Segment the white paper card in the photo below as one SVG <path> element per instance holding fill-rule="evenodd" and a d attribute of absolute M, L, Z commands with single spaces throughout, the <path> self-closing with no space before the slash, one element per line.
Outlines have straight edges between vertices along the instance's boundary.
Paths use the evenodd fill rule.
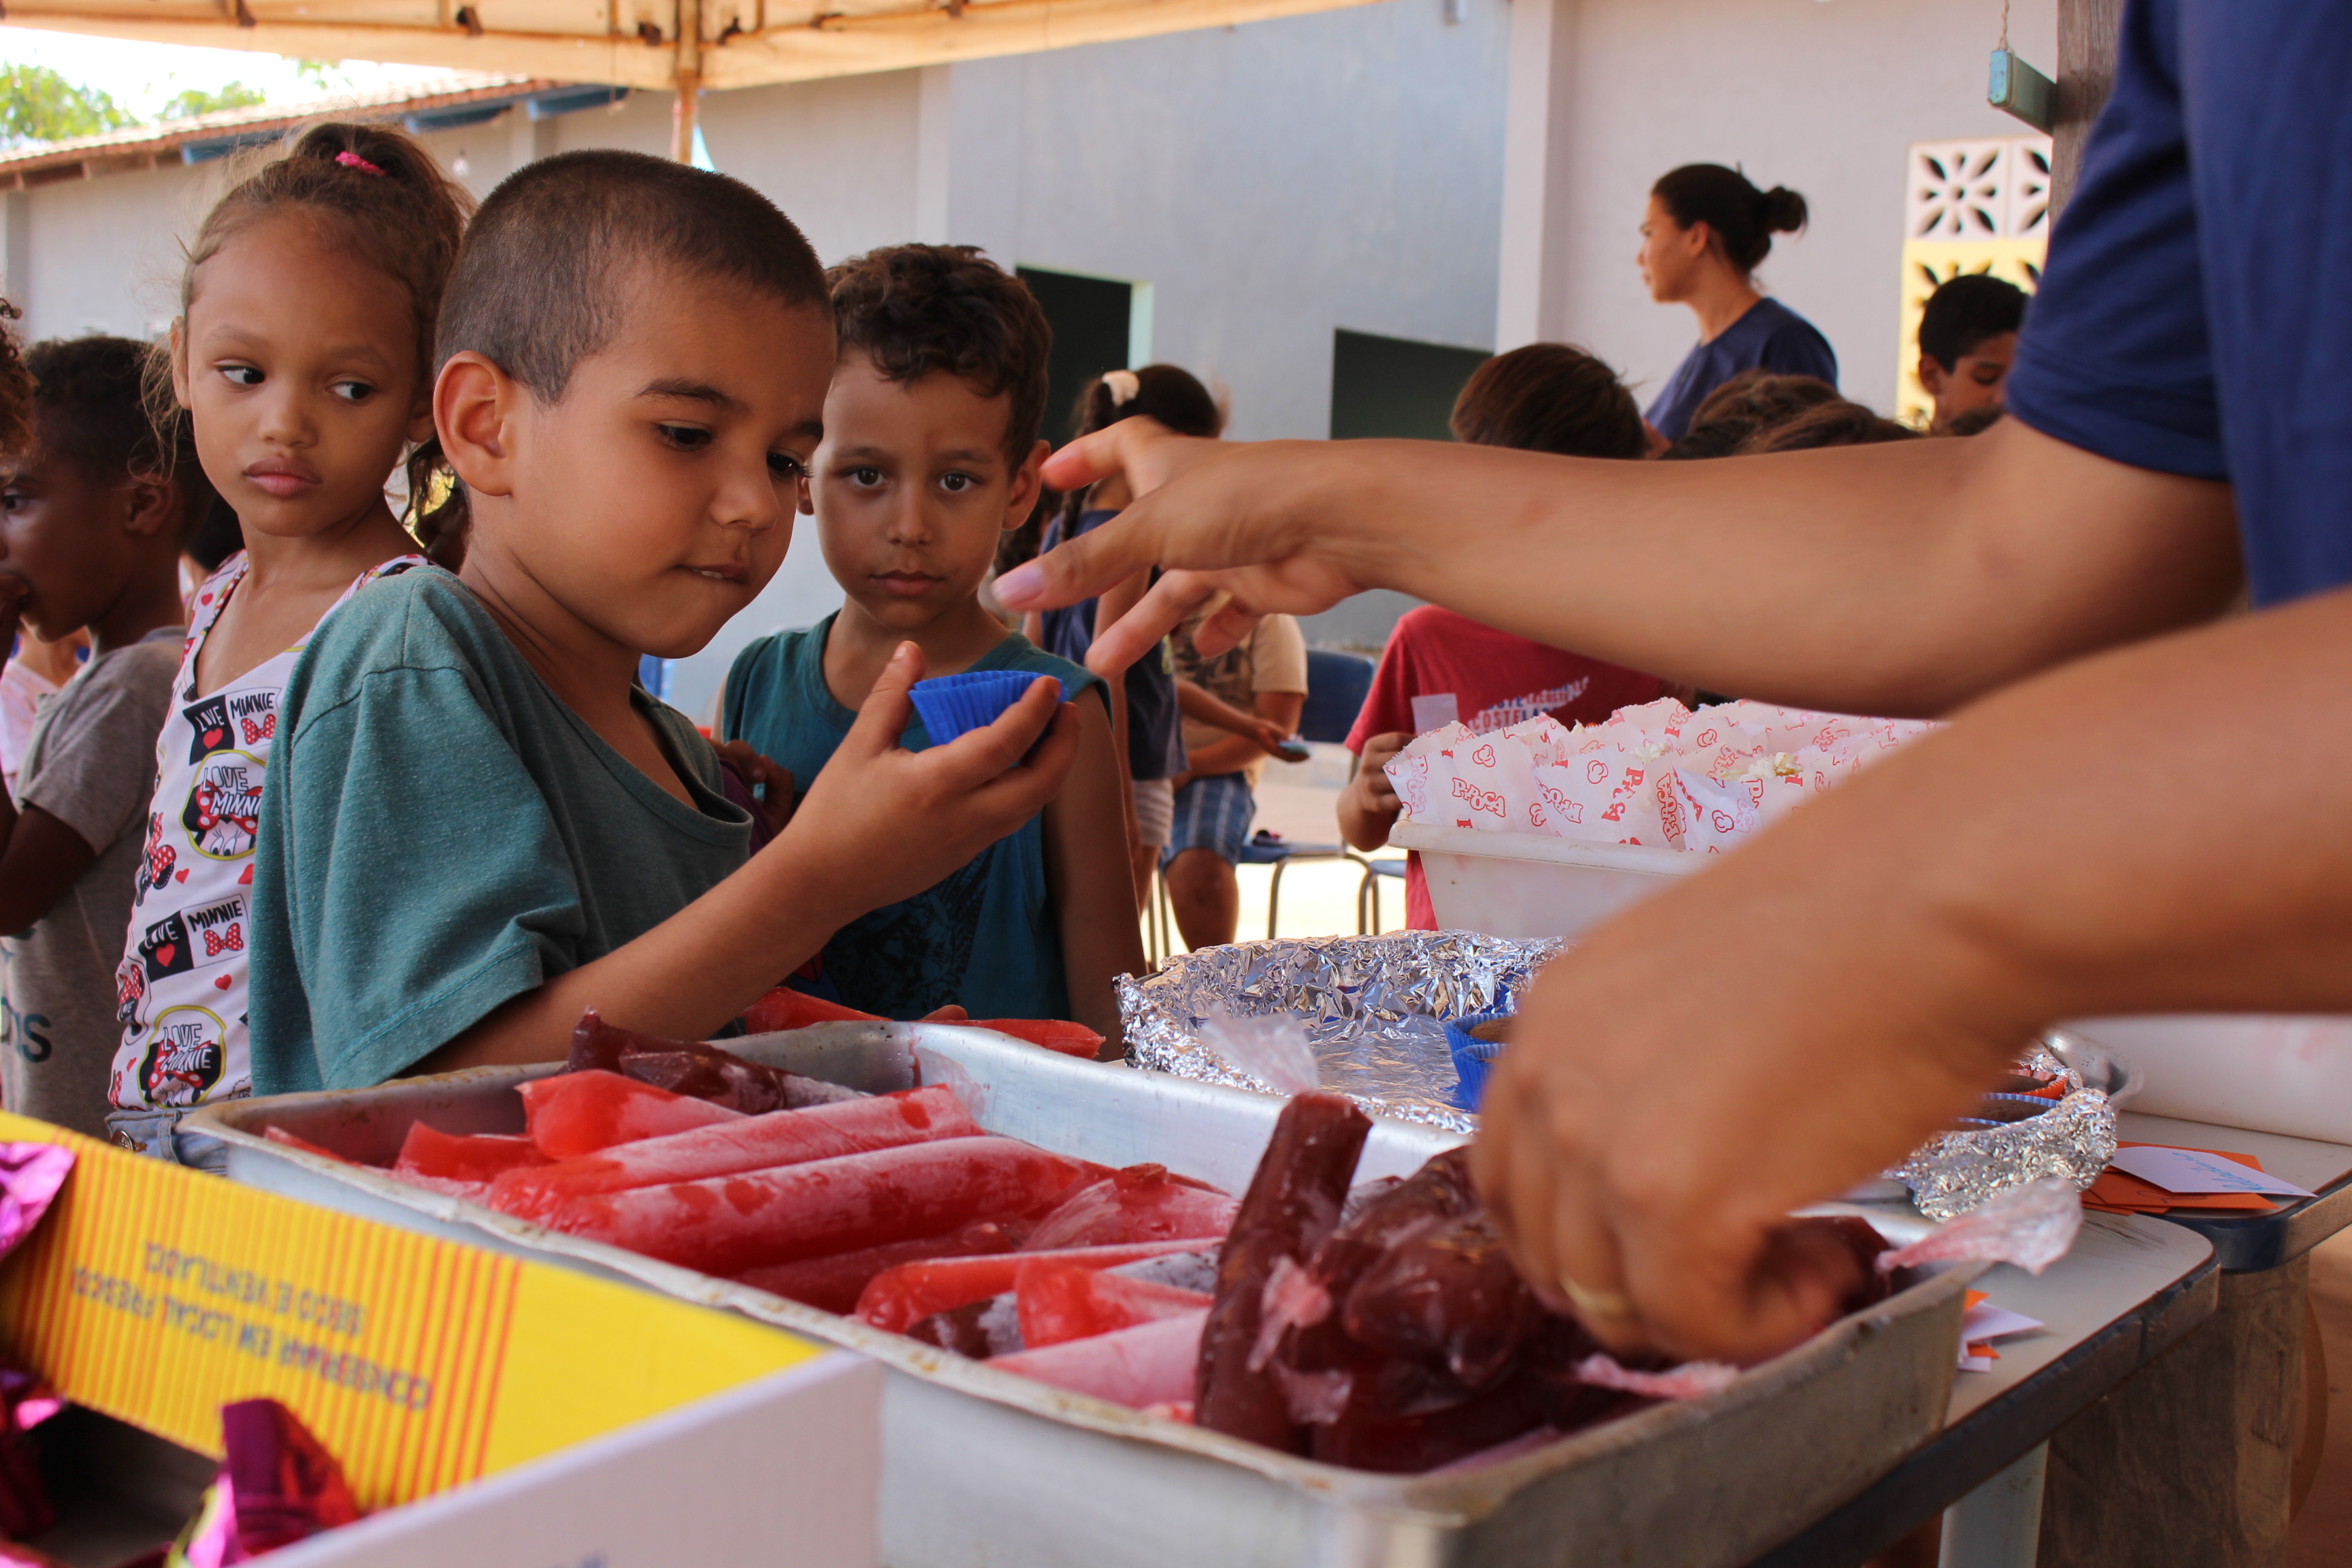
<path fill-rule="evenodd" d="M 2111 1165 L 2169 1192 L 2189 1194 L 2244 1193 L 2307 1198 L 2315 1194 L 2301 1186 L 2231 1161 L 2198 1151 L 2151 1145 L 2118 1148 Z"/>
<path fill-rule="evenodd" d="M 1458 700 L 1456 693 L 1437 693 L 1415 696 L 1411 700 L 1416 734 L 1423 734 L 1459 721 Z"/>
<path fill-rule="evenodd" d="M 1964 1345 L 1986 1342 L 1997 1339 L 2043 1329 L 2045 1325 L 2041 1321 L 1988 1302 L 1981 1302 L 1968 1310 L 1964 1318 L 1961 1337 Z"/>

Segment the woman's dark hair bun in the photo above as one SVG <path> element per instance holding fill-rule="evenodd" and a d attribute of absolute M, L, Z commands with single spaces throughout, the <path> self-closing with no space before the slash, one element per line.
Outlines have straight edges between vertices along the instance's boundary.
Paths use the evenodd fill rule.
<path fill-rule="evenodd" d="M 1763 194 L 1761 209 L 1766 229 L 1774 233 L 1794 233 L 1803 229 L 1808 220 L 1808 205 L 1802 195 L 1783 186 L 1776 186 Z"/>
<path fill-rule="evenodd" d="M 1707 225 L 1727 260 L 1743 272 L 1752 271 L 1769 254 L 1772 233 L 1800 231 L 1808 220 L 1808 205 L 1801 195 L 1780 185 L 1762 192 L 1738 170 L 1717 164 L 1695 164 L 1680 166 L 1660 178 L 1652 190 L 1680 228 L 1688 229 L 1702 222 Z"/>

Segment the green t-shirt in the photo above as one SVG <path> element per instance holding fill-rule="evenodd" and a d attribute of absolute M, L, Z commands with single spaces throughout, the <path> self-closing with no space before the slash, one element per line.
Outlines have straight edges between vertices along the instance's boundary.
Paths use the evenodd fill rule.
<path fill-rule="evenodd" d="M 635 700 L 688 778 L 696 806 L 683 805 L 613 749 L 548 689 L 467 589 L 439 569 L 415 569 L 361 589 L 316 634 L 284 691 L 253 870 L 249 1029 L 255 1093 L 368 1086 L 400 1074 L 512 997 L 626 944 L 682 909 L 746 862 L 751 819 L 720 795 L 717 757 L 683 715 L 638 692 Z"/>

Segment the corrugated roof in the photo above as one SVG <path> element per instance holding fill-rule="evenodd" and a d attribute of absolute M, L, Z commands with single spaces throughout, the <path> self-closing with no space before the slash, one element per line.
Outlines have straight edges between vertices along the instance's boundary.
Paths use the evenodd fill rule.
<path fill-rule="evenodd" d="M 199 163 L 244 147 L 275 140 L 289 128 L 320 118 L 400 119 L 429 131 L 490 119 L 520 100 L 538 118 L 610 100 L 627 90 L 565 83 L 539 78 L 453 71 L 446 83 L 324 97 L 295 105 L 256 105 L 66 140 L 31 143 L 0 153 L 0 189 L 17 188 L 175 163 Z"/>

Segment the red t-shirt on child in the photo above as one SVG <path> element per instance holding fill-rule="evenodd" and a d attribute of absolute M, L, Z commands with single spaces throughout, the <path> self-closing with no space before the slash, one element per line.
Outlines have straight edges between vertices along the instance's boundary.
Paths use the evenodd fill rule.
<path fill-rule="evenodd" d="M 1457 718 L 1475 732 L 1489 732 L 1547 712 L 1564 724 L 1598 723 L 1622 707 L 1654 701 L 1664 691 L 1662 679 L 1549 647 L 1495 629 L 1439 606 L 1423 605 L 1403 615 L 1389 638 L 1365 703 L 1345 743 L 1359 755 L 1370 738 L 1388 731 L 1416 732 L 1412 699 L 1453 694 Z M 1434 930 L 1438 925 L 1417 855 L 1408 855 L 1406 898 L 1407 923 L 1410 929 Z"/>

